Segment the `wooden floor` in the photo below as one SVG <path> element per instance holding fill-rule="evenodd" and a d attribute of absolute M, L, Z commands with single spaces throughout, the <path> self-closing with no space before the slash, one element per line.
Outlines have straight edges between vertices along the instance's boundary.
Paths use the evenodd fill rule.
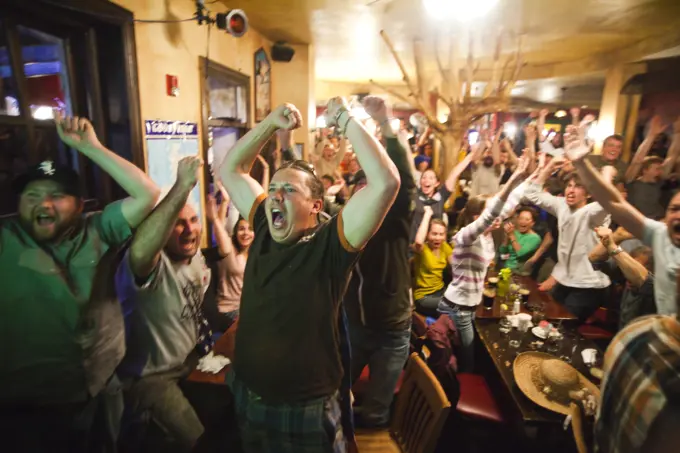
<path fill-rule="evenodd" d="M 401 453 L 400 449 L 392 439 L 387 429 L 379 430 L 369 430 L 357 428 L 355 435 L 360 453 Z"/>

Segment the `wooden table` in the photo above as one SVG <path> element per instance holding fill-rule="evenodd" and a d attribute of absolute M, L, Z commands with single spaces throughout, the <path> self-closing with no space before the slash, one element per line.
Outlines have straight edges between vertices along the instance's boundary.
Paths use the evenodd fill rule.
<path fill-rule="evenodd" d="M 556 301 L 549 293 L 538 290 L 538 284 L 528 276 L 515 276 L 513 278 L 515 282 L 527 288 L 530 292 L 528 305 L 543 304 L 546 319 L 551 320 L 575 320 L 578 318 L 567 310 L 565 306 Z M 499 297 L 496 297 L 493 308 L 489 310 L 485 309 L 484 304 L 480 304 L 476 311 L 476 319 L 499 319 L 501 316 L 501 310 L 500 306 L 502 303 Z M 530 313 L 523 304 L 520 311 Z M 507 302 L 509 309 L 512 309 L 512 301 Z"/>
<path fill-rule="evenodd" d="M 234 356 L 235 338 L 237 326 L 238 323 L 234 323 L 215 343 L 213 350 L 215 355 L 222 355 L 232 360 Z M 231 364 L 225 366 L 218 374 L 207 373 L 194 369 L 187 379 L 187 380 L 191 382 L 226 385 L 225 378 L 226 374 L 231 368 Z"/>
<path fill-rule="evenodd" d="M 538 339 L 529 330 L 525 335 L 519 348 L 513 348 L 508 345 L 509 335 L 502 336 L 498 328 L 499 324 L 497 320 L 489 319 L 475 319 L 475 327 L 483 346 L 488 353 L 500 377 L 524 423 L 532 425 L 541 424 L 560 424 L 565 420 L 563 415 L 545 409 L 528 399 L 516 384 L 513 372 L 513 363 L 517 354 L 531 350 L 530 343 Z M 575 328 L 567 327 L 568 332 L 576 337 L 577 347 L 572 357 L 572 365 L 587 378 L 599 386 L 599 380 L 593 377 L 583 362 L 581 354 L 582 349 L 592 348 L 597 349 L 601 357 L 601 352 L 593 342 L 584 338 L 577 333 Z M 544 353 L 543 349 L 535 349 Z"/>

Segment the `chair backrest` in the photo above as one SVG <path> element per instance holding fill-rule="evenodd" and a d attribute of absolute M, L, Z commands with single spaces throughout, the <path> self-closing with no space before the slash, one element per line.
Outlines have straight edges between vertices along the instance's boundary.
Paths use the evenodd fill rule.
<path fill-rule="evenodd" d="M 403 453 L 430 453 L 434 451 L 444 423 L 448 416 L 451 406 L 440 384 L 422 359 L 416 354 L 412 354 L 407 365 L 403 382 L 397 399 L 394 417 L 390 429 L 392 436 Z"/>

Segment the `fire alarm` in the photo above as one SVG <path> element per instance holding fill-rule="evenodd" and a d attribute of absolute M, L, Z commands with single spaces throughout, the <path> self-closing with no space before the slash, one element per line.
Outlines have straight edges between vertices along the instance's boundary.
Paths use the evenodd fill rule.
<path fill-rule="evenodd" d="M 171 75 L 167 74 L 169 75 L 166 75 L 166 81 L 167 95 L 172 97 L 176 97 L 179 96 L 179 89 L 177 76 Z"/>

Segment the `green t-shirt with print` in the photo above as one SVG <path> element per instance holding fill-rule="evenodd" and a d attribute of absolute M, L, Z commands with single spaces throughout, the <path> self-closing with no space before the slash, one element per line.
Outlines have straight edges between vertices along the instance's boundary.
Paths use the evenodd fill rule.
<path fill-rule="evenodd" d="M 120 201 L 109 205 L 101 212 L 85 215 L 73 233 L 58 244 L 38 244 L 23 228 L 17 218 L 0 221 L 0 269 L 2 269 L 3 285 L 0 297 L 0 342 L 4 351 L 0 364 L 0 403 L 41 404 L 71 402 L 85 399 L 87 394 L 83 364 L 83 351 L 77 337 L 77 330 L 82 310 L 88 302 L 97 265 L 100 259 L 109 248 L 120 245 L 131 236 L 131 230 L 122 213 Z"/>

